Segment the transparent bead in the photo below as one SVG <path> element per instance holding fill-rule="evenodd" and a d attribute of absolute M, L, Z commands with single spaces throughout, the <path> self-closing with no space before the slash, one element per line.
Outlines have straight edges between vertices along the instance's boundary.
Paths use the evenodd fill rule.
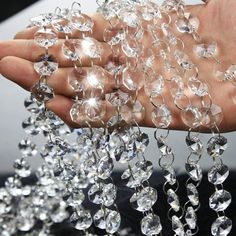
<path fill-rule="evenodd" d="M 35 62 L 34 64 L 34 68 L 37 73 L 41 76 L 51 76 L 58 68 L 59 64 L 57 62 L 53 61 L 51 57 L 49 55 L 45 55 L 45 56 L 41 58 L 39 62 Z"/>
<path fill-rule="evenodd" d="M 69 84 L 74 91 L 75 92 L 82 92 L 84 90 L 84 86 L 83 81 L 86 77 L 87 75 L 87 71 L 82 68 L 78 67 L 80 68 L 76 68 L 71 71 L 68 76 L 68 80 Z"/>
<path fill-rule="evenodd" d="M 121 43 L 121 41 L 125 39 L 125 34 L 124 29 L 118 27 L 118 28 L 109 27 L 104 30 L 104 41 L 108 43 L 109 45 L 113 46 L 117 45 Z"/>
<path fill-rule="evenodd" d="M 82 32 L 92 32 L 92 31 L 94 24 L 93 20 L 88 16 L 84 14 L 73 14 L 71 20 L 73 28 L 74 28 Z"/>
<path fill-rule="evenodd" d="M 210 58 L 216 55 L 217 51 L 217 43 L 215 42 L 211 42 L 213 43 L 205 44 L 200 44 L 194 45 L 194 49 L 193 47 L 194 52 L 198 57 L 203 58 Z"/>
<path fill-rule="evenodd" d="M 201 155 L 203 152 L 203 145 L 201 141 L 197 135 L 192 135 L 194 136 L 187 135 L 186 138 L 186 143 L 188 147 L 191 152 L 197 155 Z"/>
<path fill-rule="evenodd" d="M 184 227 L 182 223 L 178 217 L 174 215 L 172 218 L 172 227 L 173 231 L 177 234 L 175 235 L 181 236 L 185 236 Z"/>
<path fill-rule="evenodd" d="M 161 128 L 169 128 L 167 127 L 171 124 L 172 118 L 171 113 L 167 107 L 167 106 L 163 104 L 162 106 L 156 107 L 152 113 L 152 121 L 156 127 Z"/>
<path fill-rule="evenodd" d="M 123 70 L 122 77 L 122 82 L 124 86 L 128 89 L 132 91 L 136 91 L 141 89 L 144 85 L 144 83 L 145 75 L 143 71 L 142 71 L 138 68 L 132 69 L 134 68 L 127 67 Z"/>
<path fill-rule="evenodd" d="M 236 65 L 231 65 L 226 71 L 224 74 L 224 80 L 227 81 L 235 82 L 236 78 Z"/>
<path fill-rule="evenodd" d="M 169 168 L 164 169 L 164 177 L 166 180 L 170 185 L 174 185 L 176 182 L 176 175 L 175 170 L 171 167 L 167 167 Z"/>
<path fill-rule="evenodd" d="M 88 118 L 90 120 L 93 122 L 101 120 L 105 115 L 106 113 L 106 106 L 104 102 L 99 100 L 95 98 L 92 98 L 84 100 L 83 104 L 82 104 L 84 112 L 83 112 Z"/>
<path fill-rule="evenodd" d="M 22 127 L 26 133 L 26 134 L 31 135 L 37 135 L 39 134 L 41 130 L 37 124 L 35 118 L 31 116 L 32 117 L 30 117 L 22 122 Z"/>
<path fill-rule="evenodd" d="M 37 148 L 35 144 L 33 143 L 28 139 L 25 139 L 21 141 L 18 146 L 23 156 L 31 157 L 36 155 L 38 151 L 37 152 Z"/>
<path fill-rule="evenodd" d="M 34 40 L 36 44 L 42 47 L 47 48 L 54 46 L 57 43 L 58 39 L 56 32 L 52 29 L 48 29 L 49 28 L 45 29 L 41 29 L 36 32 L 34 36 Z"/>
<path fill-rule="evenodd" d="M 139 151 L 143 153 L 144 153 L 144 152 L 147 147 L 149 143 L 149 138 L 148 134 L 144 133 L 140 133 L 140 135 L 138 132 L 138 135 L 135 142 L 136 142 L 136 147 L 138 152 Z"/>
<path fill-rule="evenodd" d="M 53 88 L 52 88 L 48 85 L 44 83 L 36 83 L 31 89 L 31 91 L 34 96 L 37 100 L 42 102 L 46 102 L 54 98 L 54 92 Z"/>
<path fill-rule="evenodd" d="M 113 162 L 111 158 L 107 156 L 107 157 L 101 159 L 98 163 L 97 167 L 98 177 L 105 180 L 106 179 L 110 177 L 113 170 L 114 166 Z"/>
<path fill-rule="evenodd" d="M 168 189 L 167 194 L 167 201 L 171 207 L 175 212 L 178 212 L 180 210 L 180 206 L 179 199 L 177 195 L 172 189 Z"/>
<path fill-rule="evenodd" d="M 7 192 L 5 188 L 0 188 L 0 215 L 6 214 L 10 212 L 12 208 L 12 199 L 11 195 Z"/>
<path fill-rule="evenodd" d="M 67 210 L 66 209 L 66 203 L 63 201 L 59 201 L 55 199 L 55 200 L 52 201 L 50 206 L 51 208 L 50 214 L 51 220 L 55 223 L 60 223 L 64 221 L 64 220 L 68 218 L 69 214 Z"/>
<path fill-rule="evenodd" d="M 209 204 L 212 209 L 218 212 L 219 211 L 224 211 L 230 204 L 232 200 L 231 194 L 228 191 L 224 190 L 217 190 L 214 194 L 213 193 L 209 199 Z"/>
<path fill-rule="evenodd" d="M 15 197 L 20 196 L 21 196 L 22 192 L 22 184 L 20 180 L 18 178 L 14 177 L 10 177 L 5 181 L 5 185 L 6 189 L 10 195 Z"/>
<path fill-rule="evenodd" d="M 170 90 L 171 94 L 173 98 L 179 97 L 183 96 L 184 92 L 184 84 L 183 79 L 179 76 L 175 76 L 171 78 L 170 85 L 171 83 Z"/>
<path fill-rule="evenodd" d="M 197 206 L 199 203 L 199 194 L 197 189 L 195 185 L 191 183 L 190 182 L 187 186 L 187 195 L 190 201 L 193 206 Z"/>
<path fill-rule="evenodd" d="M 106 232 L 110 234 L 114 234 L 115 233 L 119 230 L 121 223 L 121 216 L 119 212 L 112 210 L 114 211 L 109 211 L 109 212 L 106 218 Z"/>
<path fill-rule="evenodd" d="M 107 208 L 108 207 L 114 204 L 116 198 L 117 190 L 115 185 L 111 183 L 109 184 L 104 185 L 102 195 L 102 200 L 103 206 L 104 204 Z"/>
<path fill-rule="evenodd" d="M 227 148 L 227 140 L 224 136 L 220 135 L 218 135 L 213 137 L 208 141 L 207 146 L 207 152 L 210 156 L 215 158 L 221 156 Z"/>
<path fill-rule="evenodd" d="M 107 100 L 112 104 L 112 106 L 118 107 L 118 106 L 120 107 L 126 104 L 130 101 L 130 95 L 120 90 L 117 91 L 113 93 L 109 94 L 109 96 Z"/>
<path fill-rule="evenodd" d="M 208 87 L 206 83 L 202 82 L 197 78 L 193 76 L 194 77 L 190 77 L 188 81 L 188 86 L 191 92 L 197 96 L 203 97 L 204 96 L 208 95 Z"/>
<path fill-rule="evenodd" d="M 149 214 L 143 218 L 141 222 L 141 230 L 144 235 L 150 236 L 159 234 L 162 230 L 162 227 L 159 216 L 153 214 Z"/>
<path fill-rule="evenodd" d="M 53 14 L 49 13 L 47 14 L 42 14 L 38 16 L 31 18 L 30 20 L 33 25 L 40 27 L 46 27 L 50 25 L 52 21 Z"/>
<path fill-rule="evenodd" d="M 145 79 L 145 90 L 146 94 L 150 97 L 154 97 L 160 94 L 161 94 L 162 91 L 164 87 L 164 79 L 162 75 L 151 75 Z"/>
<path fill-rule="evenodd" d="M 220 125 L 223 119 L 223 111 L 221 107 L 215 104 L 211 104 L 210 108 L 205 108 L 208 110 L 206 111 L 203 117 L 202 124 L 207 127 L 212 128 L 213 128 L 217 125 L 218 126 Z"/>
<path fill-rule="evenodd" d="M 212 223 L 211 231 L 212 235 L 217 236 L 227 236 L 230 232 L 232 228 L 232 222 L 228 217 L 224 216 L 217 218 L 213 224 Z"/>
<path fill-rule="evenodd" d="M 217 185 L 221 184 L 227 179 L 229 175 L 229 171 L 228 166 L 221 164 L 219 165 L 218 165 L 211 167 L 211 168 L 208 172 L 208 178 L 209 182 L 210 182 L 215 185 Z"/>
<path fill-rule="evenodd" d="M 141 22 L 140 21 L 140 16 L 136 13 L 135 12 L 130 10 L 131 11 L 127 10 L 124 10 L 119 13 L 119 16 L 125 24 L 126 24 L 130 27 L 133 28 L 137 28 L 139 27 Z"/>
<path fill-rule="evenodd" d="M 92 224 L 92 218 L 90 212 L 83 209 L 79 209 L 79 210 L 73 213 L 70 218 L 70 221 L 74 227 L 78 230 L 85 230 L 89 228 Z"/>
<path fill-rule="evenodd" d="M 134 193 L 130 199 L 131 206 L 135 209 L 139 211 L 144 212 L 150 210 L 155 203 L 157 199 L 157 191 L 154 189 L 150 187 L 143 188 L 140 192 Z"/>
<path fill-rule="evenodd" d="M 185 166 L 186 170 L 188 174 L 191 178 L 192 180 L 196 181 L 200 181 L 202 178 L 203 177 L 202 170 L 199 164 L 191 163 L 186 163 Z"/>
<path fill-rule="evenodd" d="M 140 45 L 135 38 L 133 38 L 130 36 L 126 36 L 126 37 L 122 42 L 122 50 L 127 57 L 136 58 L 137 58 L 142 54 L 143 50 L 143 49 Z"/>
<path fill-rule="evenodd" d="M 182 33 L 186 33 L 191 34 L 197 31 L 199 26 L 199 22 L 198 18 L 194 17 L 195 18 L 186 19 L 188 18 L 181 18 L 176 21 L 176 26 L 178 31 Z"/>
<path fill-rule="evenodd" d="M 65 57 L 70 60 L 73 61 L 78 61 L 80 58 L 81 54 L 78 49 L 78 45 L 80 45 L 80 41 L 75 39 L 71 40 L 69 39 L 65 41 L 62 46 L 62 51 Z"/>
<path fill-rule="evenodd" d="M 107 212 L 104 211 L 106 210 L 98 210 L 94 215 L 93 217 L 93 221 L 95 226 L 101 229 L 106 229 L 106 220 Z"/>
<path fill-rule="evenodd" d="M 82 41 L 80 46 L 82 50 L 83 53 L 91 58 L 97 59 L 96 58 L 100 59 L 102 54 L 102 48 L 100 44 L 97 40 L 93 39 L 94 38 L 85 37 Z"/>
<path fill-rule="evenodd" d="M 161 7 L 165 10 L 167 10 L 169 12 L 178 10 L 178 8 L 183 6 L 184 2 L 183 1 L 175 0 L 164 0 L 162 3 Z"/>
<path fill-rule="evenodd" d="M 23 178 L 30 176 L 31 173 L 30 166 L 26 161 L 24 158 L 19 159 L 15 160 L 14 165 L 14 167 L 16 174 Z"/>
<path fill-rule="evenodd" d="M 172 150 L 166 143 L 166 142 L 165 138 L 161 137 L 158 137 L 157 139 L 157 143 L 159 150 L 161 153 L 161 154 L 165 156 L 166 155 L 170 155 L 172 154 Z"/>
<path fill-rule="evenodd" d="M 95 204 L 101 204 L 103 201 L 103 195 L 102 197 L 103 191 L 103 186 L 104 188 L 103 184 L 99 183 L 101 184 L 97 184 L 91 185 L 93 186 L 89 189 L 88 194 L 89 200 Z"/>
<path fill-rule="evenodd" d="M 185 215 L 185 219 L 190 229 L 195 229 L 197 225 L 196 226 L 197 221 L 197 217 L 195 212 L 193 208 L 194 207 L 188 207 Z"/>
<path fill-rule="evenodd" d="M 43 108 L 43 103 L 39 102 L 33 95 L 32 93 L 28 98 L 25 99 L 24 104 L 25 107 L 27 111 L 28 111 L 35 114 L 39 113 Z"/>
<path fill-rule="evenodd" d="M 174 52 L 174 56 L 177 62 L 182 68 L 182 69 L 186 70 L 190 70 L 193 69 L 194 65 L 193 64 L 189 58 L 188 55 L 186 55 L 183 51 L 177 50 Z"/>
<path fill-rule="evenodd" d="M 188 107 L 181 111 L 181 116 L 183 123 L 189 127 L 194 128 L 196 128 L 201 125 L 202 117 L 202 115 L 198 108 L 194 107 L 190 105 Z"/>

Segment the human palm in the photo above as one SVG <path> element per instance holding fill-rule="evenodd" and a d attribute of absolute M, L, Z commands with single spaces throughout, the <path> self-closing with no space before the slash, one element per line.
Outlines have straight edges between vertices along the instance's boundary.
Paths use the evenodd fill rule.
<path fill-rule="evenodd" d="M 236 60 L 236 31 L 234 27 L 236 20 L 236 14 L 234 11 L 236 4 L 236 0 L 211 0 L 207 6 L 203 5 L 192 6 L 188 8 L 192 14 L 199 17 L 201 23 L 199 33 L 203 39 L 208 40 L 212 39 L 218 43 L 219 47 L 219 53 L 218 58 L 228 65 L 233 64 Z M 38 76 L 33 68 L 33 64 L 44 51 L 33 44 L 33 36 L 37 29 L 33 27 L 17 33 L 14 40 L 0 42 L 0 73 L 7 78 L 28 90 L 38 81 Z M 225 132 L 236 130 L 236 120 L 234 117 L 234 113 L 236 98 L 236 90 L 232 84 L 228 82 L 219 82 L 214 79 L 213 73 L 215 66 L 215 61 L 207 61 L 194 57 L 192 50 L 194 42 L 189 35 L 187 36 L 180 36 L 186 44 L 187 53 L 200 69 L 202 78 L 206 80 L 214 103 L 223 108 L 224 118 L 220 126 L 221 131 Z M 46 104 L 47 108 L 51 110 L 61 117 L 65 122 L 72 126 L 77 126 L 71 119 L 69 112 L 73 103 L 71 98 L 74 94 L 68 83 L 67 77 L 69 72 L 73 69 L 73 64 L 64 59 L 61 55 L 60 48 L 63 42 L 63 35 L 58 35 L 62 38 L 54 48 L 50 49 L 50 53 L 54 55 L 58 58 L 60 66 L 59 70 L 47 81 L 54 89 L 57 96 Z M 102 61 L 100 63 L 101 68 L 110 60 L 112 53 L 109 46 L 103 42 L 103 31 L 109 24 L 98 13 L 92 16 L 95 22 L 95 29 L 93 35 L 94 38 L 101 42 L 103 49 Z M 168 90 L 164 92 L 165 101 L 171 110 L 173 118 L 171 128 L 183 130 L 188 129 L 181 120 L 180 111 L 173 105 L 173 101 L 170 98 L 170 92 Z M 143 89 L 139 91 L 138 98 L 142 103 L 146 110 L 146 115 L 144 119 L 141 123 L 142 126 L 153 126 L 150 115 L 153 107 Z M 105 91 L 110 92 L 114 87 L 114 79 L 107 72 L 107 79 L 105 87 Z M 85 57 L 82 64 L 87 68 L 90 64 Z M 72 35 L 73 38 L 79 38 L 82 36 L 77 32 Z M 111 116 L 112 111 L 108 110 L 107 119 Z M 148 37 L 146 41 L 143 46 L 148 47 Z"/>

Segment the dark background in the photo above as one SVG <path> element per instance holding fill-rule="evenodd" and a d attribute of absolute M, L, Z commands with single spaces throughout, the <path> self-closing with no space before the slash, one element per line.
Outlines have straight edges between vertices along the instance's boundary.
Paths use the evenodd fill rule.
<path fill-rule="evenodd" d="M 32 4 L 38 1 L 39 0 L 6 0 L 1 3 L 0 12 L 0 22 L 4 21 L 4 20 L 20 11 Z"/>

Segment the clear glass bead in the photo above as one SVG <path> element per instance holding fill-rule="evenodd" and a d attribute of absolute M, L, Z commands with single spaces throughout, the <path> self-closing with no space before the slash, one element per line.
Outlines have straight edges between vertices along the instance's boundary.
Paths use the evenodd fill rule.
<path fill-rule="evenodd" d="M 31 18 L 30 20 L 32 24 L 41 28 L 44 27 L 50 26 L 51 22 L 52 22 L 53 14 L 49 13 L 47 14 L 42 14 L 38 16 Z"/>
<path fill-rule="evenodd" d="M 48 28 L 46 29 L 41 29 L 36 32 L 34 36 L 34 40 L 36 44 L 42 47 L 47 48 L 54 46 L 57 43 L 58 39 L 56 32 L 52 29 Z"/>
<path fill-rule="evenodd" d="M 144 212 L 150 210 L 155 203 L 157 199 L 157 192 L 154 188 L 148 187 L 145 188 L 140 191 L 141 192 L 134 193 L 130 199 L 130 202 L 133 208 L 139 211 Z"/>
<path fill-rule="evenodd" d="M 78 230 L 85 230 L 89 228 L 92 224 L 92 218 L 90 212 L 83 209 L 79 209 L 71 215 L 70 220 L 70 221 L 74 227 L 75 228 Z"/>
<path fill-rule="evenodd" d="M 162 91 L 164 87 L 164 80 L 163 76 L 153 74 L 155 75 L 148 76 L 145 80 L 145 90 L 146 94 L 150 97 L 151 95 L 151 97 L 159 95 Z"/>
<path fill-rule="evenodd" d="M 204 96 L 208 95 L 208 88 L 207 84 L 199 80 L 198 78 L 194 77 L 190 77 L 188 81 L 188 86 L 191 92 L 197 96 L 203 97 Z"/>
<path fill-rule="evenodd" d="M 23 178 L 30 176 L 31 172 L 29 162 L 28 164 L 24 158 L 22 158 L 20 159 L 15 160 L 14 165 L 14 167 L 16 174 Z"/>
<path fill-rule="evenodd" d="M 215 42 L 211 42 L 213 43 L 205 44 L 200 44 L 194 45 L 194 49 L 193 47 L 194 52 L 198 57 L 203 58 L 210 58 L 216 55 L 217 51 L 217 43 Z"/>
<path fill-rule="evenodd" d="M 73 28 L 74 28 L 82 32 L 92 32 L 92 31 L 94 24 L 93 20 L 88 16 L 84 14 L 73 14 L 71 20 Z"/>
<path fill-rule="evenodd" d="M 191 163 L 186 163 L 185 166 L 186 170 L 188 174 L 191 178 L 192 179 L 195 181 L 200 181 L 202 178 L 203 177 L 202 170 L 199 164 Z"/>
<path fill-rule="evenodd" d="M 46 102 L 54 98 L 55 94 L 54 96 L 54 91 L 52 87 L 51 87 L 45 83 L 36 83 L 31 89 L 31 91 L 34 96 L 37 100 L 42 102 Z"/>
<path fill-rule="evenodd" d="M 221 156 L 227 148 L 227 140 L 224 136 L 220 135 L 218 135 L 213 137 L 208 141 L 207 146 L 207 152 L 210 156 L 215 158 Z"/>
<path fill-rule="evenodd" d="M 197 225 L 196 226 L 197 221 L 197 217 L 195 212 L 193 208 L 194 207 L 188 207 L 185 215 L 185 219 L 190 229 L 195 229 Z"/>
<path fill-rule="evenodd" d="M 71 40 L 69 39 L 65 41 L 62 46 L 62 51 L 64 56 L 68 59 L 72 61 L 78 61 L 80 59 L 81 53 L 78 49 L 78 45 L 80 45 L 80 41 L 76 39 Z"/>
<path fill-rule="evenodd" d="M 114 234 L 115 233 L 119 230 L 121 223 L 121 216 L 119 212 L 112 210 L 111 212 L 110 210 L 106 218 L 106 232 L 110 234 Z"/>
<path fill-rule="evenodd" d="M 102 200 L 103 206 L 104 204 L 107 208 L 108 207 L 114 204 L 114 203 L 116 199 L 117 190 L 115 185 L 111 183 L 104 185 L 102 195 Z"/>
<path fill-rule="evenodd" d="M 219 211 L 224 211 L 230 204 L 232 200 L 231 194 L 228 191 L 224 190 L 217 190 L 209 199 L 209 204 L 212 209 L 218 212 Z"/>
<path fill-rule="evenodd" d="M 172 227 L 173 231 L 177 234 L 175 235 L 181 236 L 185 236 L 184 227 L 182 223 L 178 217 L 174 215 L 172 218 Z"/>
<path fill-rule="evenodd" d="M 232 222 L 228 217 L 224 216 L 217 218 L 213 224 L 212 223 L 211 231 L 212 235 L 217 236 L 227 236 L 230 232 L 232 228 Z"/>
<path fill-rule="evenodd" d="M 26 139 L 22 140 L 19 144 L 18 147 L 21 152 L 23 156 L 31 157 L 36 155 L 38 151 L 37 150 L 37 146 L 28 139 Z"/>
<path fill-rule="evenodd" d="M 81 42 L 81 44 L 78 50 L 80 50 L 80 47 L 83 53 L 91 58 L 97 59 L 96 58 L 100 59 L 102 54 L 102 48 L 100 44 L 97 40 L 94 39 L 89 37 L 85 37 Z"/>
<path fill-rule="evenodd" d="M 195 185 L 191 183 L 190 182 L 187 186 L 187 195 L 190 201 L 193 206 L 197 206 L 199 203 L 199 194 L 197 189 Z"/>
<path fill-rule="evenodd" d="M 58 68 L 59 64 L 57 62 L 53 61 L 51 57 L 47 55 L 45 55 L 45 56 L 41 58 L 39 62 L 35 62 L 34 64 L 34 68 L 37 73 L 41 76 L 51 76 L 54 72 L 58 70 Z"/>
<path fill-rule="evenodd" d="M 228 178 L 229 174 L 229 170 L 228 166 L 227 166 L 223 164 L 219 164 L 221 165 L 217 165 L 212 167 L 211 168 L 208 172 L 208 178 L 209 182 L 210 182 L 215 185 L 223 184 L 224 181 Z"/>
<path fill-rule="evenodd" d="M 197 155 L 201 155 L 203 152 L 203 145 L 201 141 L 197 135 L 191 135 L 193 136 L 187 135 L 186 138 L 186 143 L 188 147 L 191 152 Z"/>
<path fill-rule="evenodd" d="M 172 189 L 168 189 L 167 194 L 167 201 L 171 207 L 175 212 L 178 212 L 180 210 L 180 206 L 179 199 L 177 195 Z"/>
<path fill-rule="evenodd" d="M 189 127 L 194 128 L 196 128 L 201 125 L 202 117 L 202 115 L 198 108 L 194 107 L 190 105 L 188 107 L 181 111 L 181 116 L 183 123 Z"/>
<path fill-rule="evenodd" d="M 152 121 L 156 127 L 161 128 L 169 128 L 167 127 L 171 124 L 172 118 L 171 113 L 167 107 L 167 106 L 163 104 L 162 106 L 156 107 L 152 113 Z"/>
<path fill-rule="evenodd" d="M 141 230 L 144 235 L 150 236 L 159 234 L 162 230 L 162 227 L 159 216 L 158 216 L 154 214 L 149 214 L 143 218 L 141 222 Z"/>
<path fill-rule="evenodd" d="M 36 119 L 32 116 L 22 122 L 22 127 L 26 133 L 26 134 L 31 135 L 38 135 L 41 131 L 41 130 L 37 123 L 36 124 Z"/>
<path fill-rule="evenodd" d="M 164 169 L 164 177 L 166 180 L 170 185 L 174 185 L 176 182 L 176 175 L 175 170 L 171 167 L 167 167 L 169 168 Z"/>

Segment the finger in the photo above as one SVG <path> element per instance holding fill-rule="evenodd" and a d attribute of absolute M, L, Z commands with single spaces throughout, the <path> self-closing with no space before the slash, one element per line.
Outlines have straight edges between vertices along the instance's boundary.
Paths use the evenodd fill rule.
<path fill-rule="evenodd" d="M 40 61 L 40 57 L 45 54 L 45 50 L 34 43 L 34 40 L 10 40 L 8 41 L 4 41 L 0 42 L 0 59 L 7 56 L 13 56 L 25 59 L 34 62 Z M 71 67 L 75 64 L 74 63 L 66 58 L 63 53 L 62 50 L 63 43 L 66 42 L 63 40 L 59 40 L 59 41 L 56 45 L 49 49 L 49 54 L 53 56 L 59 64 L 59 66 L 64 67 Z M 96 59 L 93 64 L 99 65 L 103 65 L 107 64 L 107 63 L 111 57 L 112 53 L 110 46 L 104 43 L 97 42 L 99 47 L 101 48 L 101 61 L 100 59 Z M 85 66 L 90 66 L 91 64 L 91 59 L 83 53 L 83 48 L 80 53 L 81 63 Z M 83 41 L 79 40 L 79 44 Z"/>
<path fill-rule="evenodd" d="M 39 80 L 39 76 L 33 67 L 33 63 L 23 59 L 15 57 L 10 56 L 3 58 L 0 62 L 0 71 L 3 76 L 16 83 L 25 89 L 28 90 Z M 75 95 L 73 88 L 69 85 L 69 75 L 73 73 L 75 68 L 59 68 L 52 76 L 47 79 L 48 85 L 54 89 L 55 94 L 58 94 L 70 97 L 74 97 Z M 99 83 L 102 79 L 102 83 L 104 87 L 104 93 L 108 93 L 112 92 L 115 87 L 115 81 L 112 75 L 102 68 L 100 67 L 96 67 L 98 72 L 101 72 L 97 75 L 102 77 L 97 78 Z M 96 70 L 91 68 L 84 67 L 83 69 L 82 67 L 84 75 L 91 74 Z M 86 80 L 81 76 L 79 79 L 80 74 L 77 73 L 78 77 L 75 78 L 81 81 L 82 79 Z M 83 82 L 86 83 L 86 81 Z"/>
<path fill-rule="evenodd" d="M 72 119 L 70 115 L 70 111 L 73 105 L 73 101 L 65 96 L 57 95 L 56 96 L 45 104 L 46 107 L 53 112 L 62 119 L 65 123 L 71 127 L 76 128 L 83 126 L 87 126 L 85 122 L 85 118 L 81 116 L 80 118 L 80 122 L 79 123 L 75 123 Z M 102 120 L 105 124 L 114 114 L 115 116 L 115 111 L 111 104 L 107 102 L 104 102 L 105 110 L 106 111 L 104 116 Z M 99 121 L 97 122 L 87 122 L 93 127 L 101 127 L 103 122 Z"/>
<path fill-rule="evenodd" d="M 105 28 L 109 27 L 109 23 L 98 13 L 97 13 L 90 17 L 94 21 L 93 31 L 91 35 L 91 36 L 99 41 L 104 41 L 103 37 L 103 33 Z M 34 34 L 38 31 L 39 28 L 35 26 L 33 27 L 31 27 L 17 33 L 14 38 L 17 39 L 32 39 L 34 38 Z M 82 38 L 83 34 L 83 33 L 75 29 L 70 37 L 71 38 L 76 38 L 74 39 Z M 58 33 L 58 37 L 61 39 L 63 39 L 65 38 L 65 34 L 61 33 Z"/>

